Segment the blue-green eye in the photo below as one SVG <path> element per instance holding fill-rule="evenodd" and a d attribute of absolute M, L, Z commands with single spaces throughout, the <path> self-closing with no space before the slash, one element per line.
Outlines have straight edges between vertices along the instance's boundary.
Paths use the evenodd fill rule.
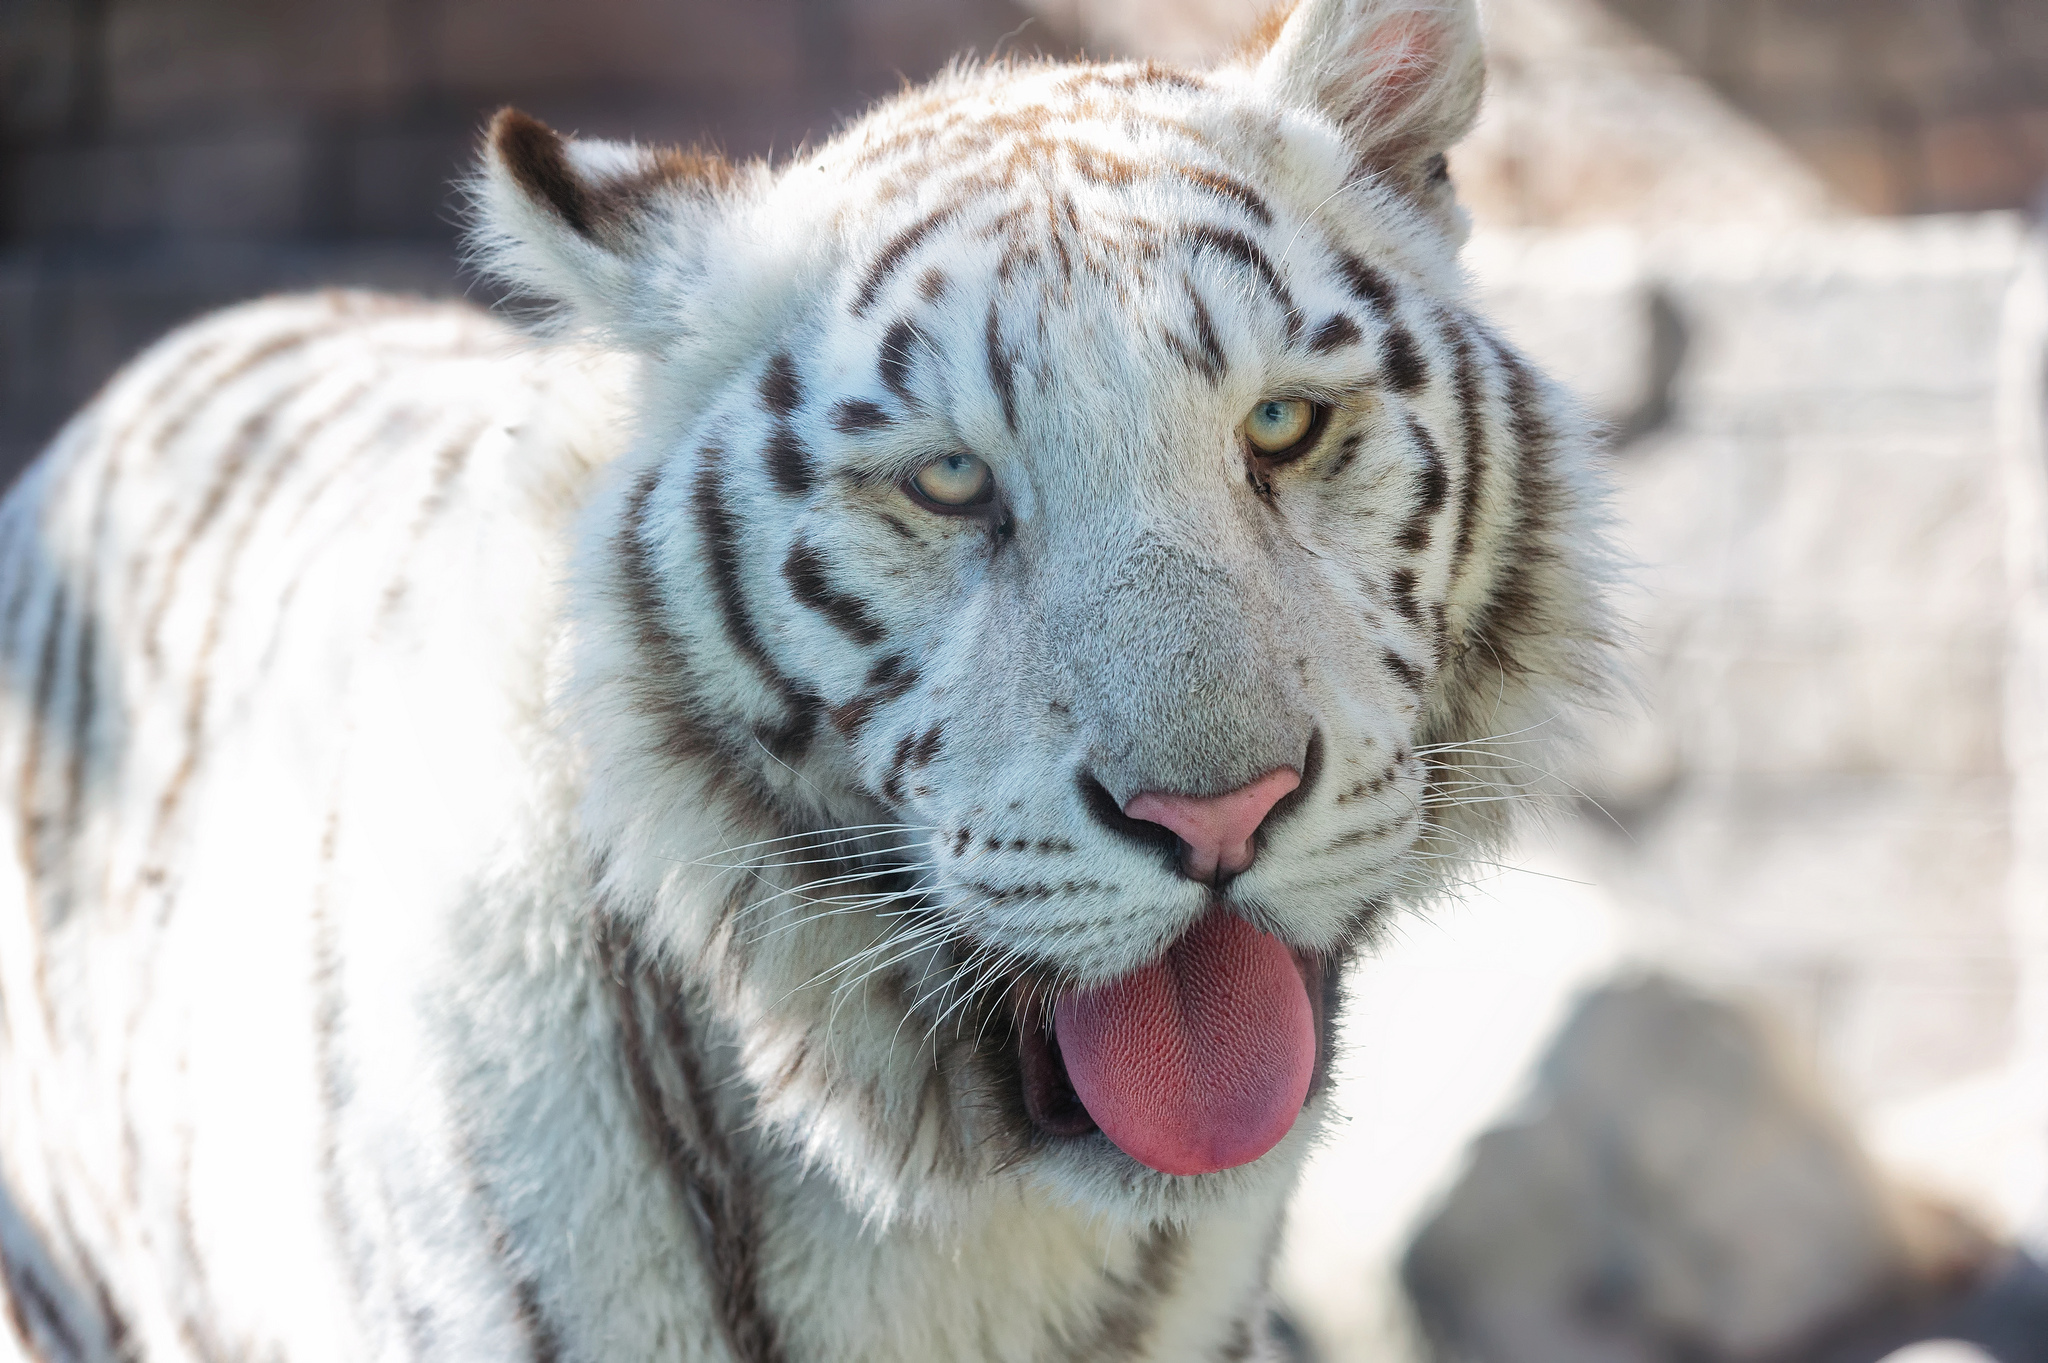
<path fill-rule="evenodd" d="M 914 489 L 924 499 L 939 508 L 967 508 L 986 502 L 993 495 L 994 485 L 992 469 L 978 456 L 962 451 L 947 455 L 920 469 L 911 479 Z"/>
<path fill-rule="evenodd" d="M 1279 454 L 1300 443 L 1309 433 L 1315 419 L 1315 408 L 1309 401 L 1298 399 L 1269 398 L 1255 405 L 1245 420 L 1244 430 L 1247 439 L 1258 452 L 1265 454 Z"/>

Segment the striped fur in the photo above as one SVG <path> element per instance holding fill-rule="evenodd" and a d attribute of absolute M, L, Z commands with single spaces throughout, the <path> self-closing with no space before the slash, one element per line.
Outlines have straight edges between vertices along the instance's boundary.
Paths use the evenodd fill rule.
<path fill-rule="evenodd" d="M 1435 166 L 1475 108 L 1479 65 L 1470 4 L 1311 0 L 1236 59 L 1207 73 L 1138 65 L 962 67 L 779 169 L 561 138 L 528 118 L 500 116 L 476 186 L 485 263 L 562 307 L 559 335 L 538 342 L 464 308 L 342 294 L 259 303 L 199 322 L 142 356 L 72 424 L 0 508 L 0 760 L 14 831 L 0 891 L 0 1345 L 39 1359 L 1171 1360 L 1262 1356 L 1267 1266 L 1294 1171 L 1328 1105 L 1319 1087 L 1284 1143 L 1247 1167 L 1188 1179 L 1151 1173 L 1095 1135 L 1048 1136 L 1025 1113 L 1017 1046 L 1053 994 L 1151 961 L 1218 898 L 1320 962 L 1330 1013 L 1342 959 L 1501 832 L 1561 714 L 1600 677 L 1603 624 L 1586 429 L 1566 399 L 1471 314 L 1455 262 L 1461 221 Z M 1284 763 L 1304 770 L 1247 872 L 1218 891 L 1189 884 L 1117 808 L 1139 790 L 1222 791 Z M 1250 458 L 1237 425 L 1270 394 L 1314 397 L 1329 413 L 1313 449 L 1284 464 Z M 942 516 L 904 490 L 919 465 L 964 448 L 988 461 L 999 493 L 982 513 Z"/>

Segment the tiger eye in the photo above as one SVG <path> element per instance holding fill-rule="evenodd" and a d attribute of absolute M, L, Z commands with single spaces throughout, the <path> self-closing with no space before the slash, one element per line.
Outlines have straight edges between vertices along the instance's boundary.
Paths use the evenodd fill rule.
<path fill-rule="evenodd" d="M 977 456 L 963 451 L 947 455 L 923 467 L 911 479 L 914 489 L 925 499 L 939 508 L 966 508 L 986 502 L 993 493 L 993 474 L 987 463 Z"/>
<path fill-rule="evenodd" d="M 1270 398 L 1258 403 L 1246 418 L 1244 428 L 1246 437 L 1255 449 L 1264 454 L 1278 454 L 1296 445 L 1307 435 L 1314 420 L 1314 406 L 1307 401 L 1299 399 Z"/>

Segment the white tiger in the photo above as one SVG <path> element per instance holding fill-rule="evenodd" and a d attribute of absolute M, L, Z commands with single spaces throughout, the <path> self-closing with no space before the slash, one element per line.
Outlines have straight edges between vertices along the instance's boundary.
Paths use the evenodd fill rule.
<path fill-rule="evenodd" d="M 264 301 L 194 324 L 135 361 L 62 435 L 4 505 L 4 755 L 12 834 L 0 898 L 0 1235 L 12 1349 L 43 1360 L 1237 1360 L 1267 1353 L 1267 1272 L 1292 1178 L 1322 1119 L 1340 963 L 1502 824 L 1528 747 L 1601 674 L 1605 629 L 1588 432 L 1565 398 L 1471 315 L 1455 258 L 1463 230 L 1441 155 L 1474 117 L 1482 70 L 1471 0 L 1308 0 L 1218 69 L 1012 63 L 955 69 L 778 168 L 562 137 L 510 110 L 493 122 L 478 188 L 482 259 L 565 309 L 566 328 L 542 343 L 468 308 L 345 294 Z"/>

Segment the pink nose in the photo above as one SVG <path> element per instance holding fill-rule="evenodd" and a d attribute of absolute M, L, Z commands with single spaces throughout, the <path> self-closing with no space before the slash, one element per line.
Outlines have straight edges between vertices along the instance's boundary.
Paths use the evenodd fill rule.
<path fill-rule="evenodd" d="M 1253 836 L 1276 803 L 1300 784 L 1300 772 L 1289 767 L 1274 770 L 1239 789 L 1219 796 L 1201 797 L 1145 792 L 1130 799 L 1123 811 L 1128 817 L 1168 828 L 1182 840 L 1182 871 L 1194 881 L 1212 883 L 1219 874 L 1235 874 L 1249 867 L 1254 857 Z"/>

